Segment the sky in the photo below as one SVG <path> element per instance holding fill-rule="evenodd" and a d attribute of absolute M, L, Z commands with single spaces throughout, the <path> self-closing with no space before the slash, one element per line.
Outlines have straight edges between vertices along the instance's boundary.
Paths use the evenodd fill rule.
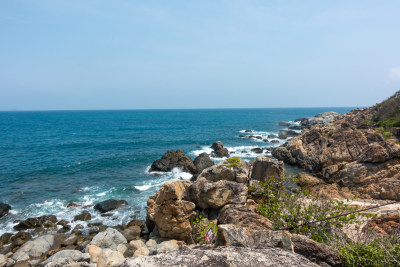
<path fill-rule="evenodd" d="M 330 107 L 363 107 L 372 105 L 385 99 L 400 89 L 400 1 L 394 0 L 377 1 L 361 0 L 312 1 L 276 0 L 263 1 L 251 0 L 154 1 L 50 0 L 1 0 L 0 5 L 0 110 L 38 110 L 216 108 Z"/>

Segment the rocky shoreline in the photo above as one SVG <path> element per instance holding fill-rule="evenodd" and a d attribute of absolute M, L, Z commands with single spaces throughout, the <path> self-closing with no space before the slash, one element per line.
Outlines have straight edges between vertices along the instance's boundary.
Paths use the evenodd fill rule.
<path fill-rule="evenodd" d="M 260 156 L 249 162 L 240 159 L 229 158 L 229 152 L 220 141 L 211 145 L 213 157 L 226 159 L 216 164 L 212 161 L 209 154 L 203 153 L 193 160 L 180 150 L 166 152 L 160 159 L 154 161 L 149 171 L 167 172 L 177 167 L 192 175 L 191 179 L 172 180 L 163 184 L 159 191 L 148 199 L 146 221 L 133 218 L 128 224 L 109 227 L 99 222 L 90 222 L 86 228 L 79 224 L 72 229 L 70 222 L 59 220 L 53 214 L 19 221 L 14 228 L 19 233 L 13 234 L 7 233 L 0 236 L 0 266 L 192 266 L 342 266 L 343 264 L 337 251 L 326 245 L 313 241 L 308 237 L 283 230 L 274 230 L 271 221 L 257 213 L 256 192 L 251 189 L 268 177 L 284 176 L 284 164 L 296 165 L 308 172 L 297 175 L 302 179 L 299 188 L 310 190 L 313 195 L 339 199 L 354 198 L 381 200 L 400 200 L 400 162 L 399 127 L 392 127 L 389 135 L 382 132 L 377 117 L 386 104 L 382 103 L 380 107 L 354 110 L 344 115 L 328 112 L 309 118 L 298 119 L 294 122 L 279 122 L 280 126 L 287 127 L 271 138 L 289 139 L 285 144 L 270 150 L 275 158 Z M 391 215 L 374 221 L 371 227 L 385 233 L 389 232 L 387 225 L 400 225 L 400 215 Z M 94 205 L 94 209 L 103 214 L 126 205 L 126 201 L 111 199 Z M 75 222 L 92 220 L 90 213 L 84 212 L 74 217 Z M 211 230 L 214 242 L 200 242 L 205 230 Z M 0 217 L 6 216 L 12 207 L 0 202 Z M 256 138 L 244 134 L 241 138 Z M 397 93 L 395 100 L 400 97 Z"/>

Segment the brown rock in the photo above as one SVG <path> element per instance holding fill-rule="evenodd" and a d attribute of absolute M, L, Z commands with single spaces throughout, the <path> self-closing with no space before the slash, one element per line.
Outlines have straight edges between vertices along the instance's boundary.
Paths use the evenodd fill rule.
<path fill-rule="evenodd" d="M 149 172 L 157 171 L 166 172 L 171 171 L 173 168 L 178 167 L 182 169 L 187 172 L 194 174 L 198 171 L 193 163 L 192 159 L 185 155 L 183 151 L 178 149 L 179 150 L 174 151 L 174 150 L 169 151 L 164 154 L 161 159 L 159 159 L 153 162 L 149 170 Z"/>
<path fill-rule="evenodd" d="M 247 184 L 249 180 L 250 165 L 248 162 L 241 160 L 240 161 L 237 167 L 228 167 L 230 163 L 225 160 L 202 171 L 199 175 L 197 179 L 204 178 L 210 181 L 215 182 L 222 180 L 231 181 Z"/>
<path fill-rule="evenodd" d="M 253 166 L 251 173 L 251 178 L 256 180 L 263 181 L 268 177 L 281 177 L 284 173 L 284 165 L 282 161 L 278 161 L 270 157 L 266 156 L 259 156 L 254 163 Z"/>
<path fill-rule="evenodd" d="M 227 149 L 223 146 L 222 142 L 218 141 L 214 143 L 213 143 L 211 147 L 213 150 L 213 152 L 211 153 L 213 157 L 219 157 L 217 158 L 225 157 L 229 157 L 229 153 Z"/>
<path fill-rule="evenodd" d="M 400 213 L 395 213 L 397 214 L 387 214 L 376 218 L 372 218 L 363 229 L 363 231 L 372 231 L 372 230 L 376 232 L 382 236 L 388 236 L 392 234 L 396 231 L 400 229 Z"/>
<path fill-rule="evenodd" d="M 249 206 L 241 205 L 226 205 L 221 209 L 218 220 L 218 224 L 231 224 L 235 225 L 239 227 L 245 227 L 253 229 L 272 229 L 272 223 L 266 218 L 256 213 L 254 208 Z"/>

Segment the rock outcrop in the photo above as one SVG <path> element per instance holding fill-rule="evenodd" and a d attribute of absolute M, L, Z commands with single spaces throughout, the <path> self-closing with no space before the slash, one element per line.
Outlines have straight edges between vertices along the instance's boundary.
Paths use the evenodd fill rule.
<path fill-rule="evenodd" d="M 214 143 L 213 143 L 211 147 L 213 150 L 214 151 L 210 154 L 214 157 L 219 158 L 225 157 L 229 157 L 229 153 L 227 149 L 223 146 L 222 142 L 218 141 Z"/>
<path fill-rule="evenodd" d="M 247 162 L 243 160 L 240 160 L 236 167 L 229 167 L 230 163 L 225 160 L 202 171 L 199 175 L 197 179 L 204 178 L 209 181 L 214 182 L 221 181 L 219 180 L 231 181 L 246 184 L 248 183 L 250 170 L 251 165 Z"/>
<path fill-rule="evenodd" d="M 14 227 L 15 230 L 19 231 L 23 230 L 32 229 L 43 227 L 44 228 L 55 227 L 57 222 L 57 220 L 56 216 L 52 215 L 45 215 L 39 217 L 29 218 L 25 220 L 21 221 L 16 225 Z"/>
<path fill-rule="evenodd" d="M 214 163 L 210 158 L 208 154 L 204 152 L 205 153 L 202 153 L 198 156 L 197 156 L 193 162 L 195 166 L 198 173 L 200 173 L 205 169 L 206 169 L 214 165 Z"/>
<path fill-rule="evenodd" d="M 279 161 L 270 157 L 264 156 L 259 156 L 254 163 L 253 166 L 251 173 L 251 179 L 262 181 L 265 181 L 266 178 L 271 176 L 276 177 L 281 177 L 284 173 L 284 165 L 282 161 Z"/>
<path fill-rule="evenodd" d="M 218 224 L 231 224 L 240 227 L 244 227 L 252 229 L 272 229 L 272 223 L 267 218 L 256 213 L 255 208 L 245 205 L 234 205 L 230 204 L 223 207 L 220 211 L 218 219 Z"/>
<path fill-rule="evenodd" d="M 11 211 L 11 206 L 5 203 L 1 202 L 0 203 L 0 218 L 6 215 L 6 213 L 7 215 L 10 209 Z"/>
<path fill-rule="evenodd" d="M 302 256 L 283 249 L 277 248 L 254 249 L 239 247 L 221 247 L 210 250 L 203 248 L 199 248 L 191 249 L 185 246 L 182 246 L 168 253 L 161 254 L 154 256 L 143 256 L 128 259 L 123 265 L 127 267 L 154 266 L 189 266 L 193 267 L 208 266 L 212 267 L 229 266 L 239 266 L 243 267 L 252 266 L 305 266 L 315 267 L 319 266 Z"/>
<path fill-rule="evenodd" d="M 164 172 L 168 172 L 177 167 L 182 169 L 183 171 L 188 172 L 194 174 L 198 171 L 193 163 L 192 159 L 185 155 L 183 151 L 179 149 L 175 151 L 173 150 L 169 151 L 164 154 L 161 159 L 159 159 L 153 162 L 149 170 L 149 172 L 158 171 Z"/>
<path fill-rule="evenodd" d="M 356 190 L 361 198 L 368 198 L 400 200 L 400 145 L 393 140 L 384 138 L 381 133 L 373 129 L 358 127 L 366 121 L 372 120 L 373 112 L 369 109 L 351 111 L 346 115 L 333 115 L 331 123 L 322 125 L 317 123 L 309 129 L 303 131 L 301 135 L 293 138 L 283 145 L 272 150 L 272 155 L 286 163 L 294 164 L 312 173 L 329 184 L 336 184 L 341 187 L 346 187 L 352 190 Z"/>

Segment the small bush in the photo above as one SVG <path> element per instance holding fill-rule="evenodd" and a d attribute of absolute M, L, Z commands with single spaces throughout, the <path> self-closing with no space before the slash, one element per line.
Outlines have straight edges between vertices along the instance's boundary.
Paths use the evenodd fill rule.
<path fill-rule="evenodd" d="M 213 222 L 211 222 L 206 219 L 205 219 L 203 215 L 200 215 L 191 222 L 194 227 L 197 231 L 194 236 L 195 236 L 196 241 L 200 244 L 207 244 L 206 235 L 207 231 L 211 228 L 215 236 L 216 236 L 218 228 L 217 224 Z"/>
<path fill-rule="evenodd" d="M 229 168 L 236 168 L 243 165 L 245 164 L 240 162 L 240 158 L 238 157 L 231 157 L 226 160 L 229 164 L 226 166 Z"/>

